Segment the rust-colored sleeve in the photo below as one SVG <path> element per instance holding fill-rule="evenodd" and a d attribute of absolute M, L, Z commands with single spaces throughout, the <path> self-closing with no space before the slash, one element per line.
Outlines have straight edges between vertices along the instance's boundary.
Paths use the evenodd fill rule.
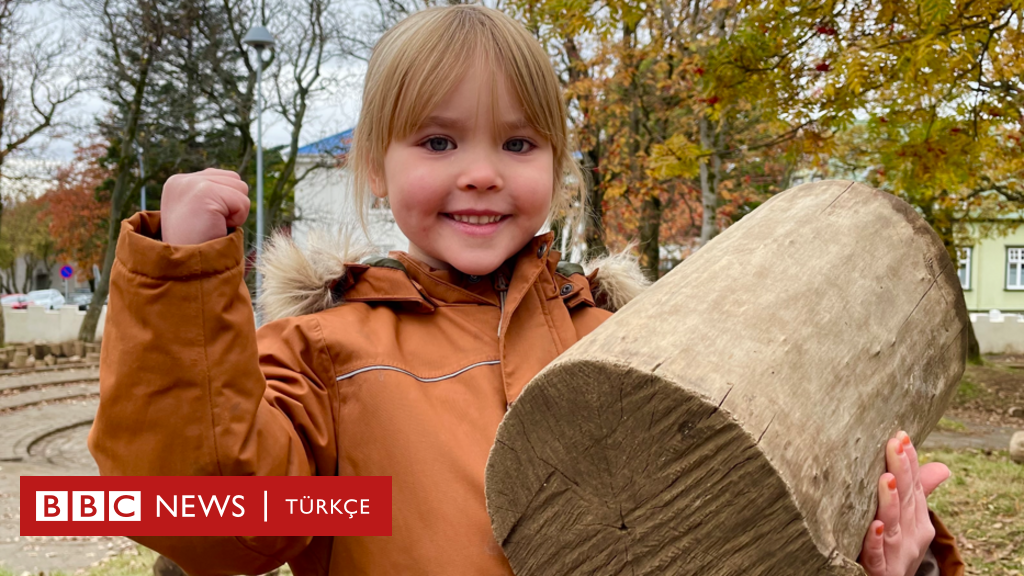
<path fill-rule="evenodd" d="M 954 535 L 949 531 L 938 517 L 933 512 L 929 511 L 931 520 L 936 532 L 935 536 L 930 546 L 930 550 L 934 554 L 941 576 L 965 576 L 965 565 L 956 544 Z"/>
<path fill-rule="evenodd" d="M 110 294 L 101 352 L 99 409 L 89 436 L 88 446 L 103 475 L 335 475 L 337 452 L 332 405 L 333 364 L 329 359 L 318 322 L 312 317 L 282 320 L 256 330 L 250 298 L 245 285 L 241 229 L 223 238 L 192 246 L 172 246 L 159 241 L 159 213 L 140 213 L 123 222 L 110 279 Z M 295 557 L 309 545 L 310 537 L 140 537 L 135 540 L 171 558 L 192 576 L 264 573 Z"/>

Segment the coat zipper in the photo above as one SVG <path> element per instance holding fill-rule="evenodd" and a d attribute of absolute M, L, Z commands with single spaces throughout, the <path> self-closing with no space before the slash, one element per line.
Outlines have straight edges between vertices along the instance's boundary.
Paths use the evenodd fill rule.
<path fill-rule="evenodd" d="M 508 283 L 503 273 L 498 273 L 496 281 L 496 288 L 498 292 L 500 305 L 500 312 L 497 335 L 500 338 L 504 314 L 506 296 L 508 288 Z"/>

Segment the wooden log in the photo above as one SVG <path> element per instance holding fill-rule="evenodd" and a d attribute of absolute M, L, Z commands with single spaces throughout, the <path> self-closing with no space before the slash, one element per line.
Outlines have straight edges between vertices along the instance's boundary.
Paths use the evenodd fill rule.
<path fill-rule="evenodd" d="M 877 480 L 884 471 L 884 444 L 900 428 L 920 444 L 944 412 L 964 368 L 968 318 L 956 269 L 938 237 L 912 207 L 893 196 L 850 182 L 828 181 L 804 185 L 778 195 L 721 234 L 548 366 L 525 388 L 500 425 L 486 470 L 486 494 L 494 534 L 518 576 L 577 574 L 772 575 L 863 574 L 855 561 L 876 508 Z"/>

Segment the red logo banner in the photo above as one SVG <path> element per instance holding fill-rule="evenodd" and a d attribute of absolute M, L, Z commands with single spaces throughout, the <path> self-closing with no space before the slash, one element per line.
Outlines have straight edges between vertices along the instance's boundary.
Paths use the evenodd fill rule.
<path fill-rule="evenodd" d="M 261 476 L 231 477 L 195 476 L 183 477 L 161 476 L 119 477 L 73 476 L 21 476 L 20 535 L 28 536 L 390 536 L 392 532 L 392 477 L 350 476 Z"/>

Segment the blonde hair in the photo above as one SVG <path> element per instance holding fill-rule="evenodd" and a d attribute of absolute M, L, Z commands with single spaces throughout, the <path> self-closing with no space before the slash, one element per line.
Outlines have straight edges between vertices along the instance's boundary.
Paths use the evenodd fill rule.
<path fill-rule="evenodd" d="M 367 70 L 360 118 L 356 127 L 349 162 L 353 177 L 353 195 L 361 224 L 365 231 L 371 180 L 382 177 L 384 156 L 391 142 L 405 138 L 416 131 L 430 113 L 476 62 L 482 61 L 492 69 L 501 72 L 523 108 L 528 124 L 551 143 L 554 159 L 554 192 L 549 220 L 564 216 L 571 224 L 562 230 L 570 236 L 570 247 L 576 244 L 586 208 L 584 174 L 575 160 L 567 113 L 558 79 L 545 51 L 523 26 L 500 11 L 476 5 L 458 5 L 425 9 L 411 15 L 385 33 L 374 47 Z M 491 82 L 496 84 L 498 76 L 494 75 Z"/>

